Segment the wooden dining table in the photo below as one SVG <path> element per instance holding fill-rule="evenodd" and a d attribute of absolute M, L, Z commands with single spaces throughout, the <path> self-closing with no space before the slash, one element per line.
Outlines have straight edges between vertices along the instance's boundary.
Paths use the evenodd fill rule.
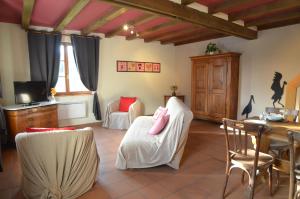
<path fill-rule="evenodd" d="M 261 139 L 260 147 L 260 151 L 266 153 L 268 153 L 271 142 L 271 140 L 275 140 L 288 143 L 288 132 L 289 130 L 298 131 L 300 132 L 300 123 L 287 121 L 280 121 L 276 122 L 272 121 L 264 121 L 265 125 L 270 128 L 269 129 L 268 131 L 264 133 Z M 290 168 L 289 165 L 289 161 L 285 159 L 281 159 L 275 158 L 274 167 L 276 169 L 283 172 L 288 173 Z M 296 161 L 300 161 L 300 148 L 298 147 L 296 151 Z M 256 119 L 251 119 L 247 120 L 246 118 L 245 122 L 249 122 L 260 123 L 263 121 Z M 255 142 L 254 136 L 252 140 L 252 141 L 253 145 Z"/>
<path fill-rule="evenodd" d="M 300 132 L 300 123 L 287 121 L 281 121 L 279 122 L 259 120 L 258 117 L 254 117 L 249 119 L 245 119 L 244 122 L 247 122 L 258 123 L 266 125 L 269 129 L 268 131 L 264 133 L 261 139 L 260 147 L 260 151 L 266 153 L 268 153 L 270 148 L 271 140 L 275 140 L 284 142 L 288 143 L 288 132 L 289 130 L 298 131 Z M 288 173 L 290 168 L 288 159 L 281 159 L 275 158 L 274 167 L 276 169 L 283 172 Z M 300 146 L 296 151 L 296 161 L 300 162 Z M 255 138 L 256 137 L 252 136 L 252 142 L 255 147 L 256 142 Z M 222 124 L 220 128 L 225 128 Z M 250 134 L 251 136 L 251 132 L 247 132 Z"/>

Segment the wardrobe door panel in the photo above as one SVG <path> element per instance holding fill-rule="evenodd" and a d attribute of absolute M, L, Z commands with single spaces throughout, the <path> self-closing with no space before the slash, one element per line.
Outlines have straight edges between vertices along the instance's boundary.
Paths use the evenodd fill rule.
<path fill-rule="evenodd" d="M 201 114 L 207 114 L 208 110 L 207 105 L 208 97 L 207 99 L 208 79 L 208 63 L 206 62 L 195 62 L 194 65 L 194 90 L 194 112 Z"/>

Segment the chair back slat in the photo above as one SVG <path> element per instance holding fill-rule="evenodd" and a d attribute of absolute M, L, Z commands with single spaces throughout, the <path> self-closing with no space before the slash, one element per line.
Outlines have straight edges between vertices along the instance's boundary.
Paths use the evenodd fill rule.
<path fill-rule="evenodd" d="M 299 110 L 291 109 L 287 109 L 285 113 L 286 115 L 292 117 L 292 121 L 295 122 L 296 122 L 299 114 Z"/>
<path fill-rule="evenodd" d="M 223 121 L 224 125 L 225 135 L 227 145 L 227 152 L 233 152 L 243 154 L 245 154 L 247 149 L 244 147 L 248 145 L 244 144 L 249 141 L 248 140 L 247 136 L 244 136 L 243 133 L 245 133 L 244 128 L 244 123 L 241 121 L 237 121 L 228 119 L 224 119 Z"/>
<path fill-rule="evenodd" d="M 258 123 L 251 123 L 240 121 L 227 119 L 223 119 L 224 126 L 225 132 L 227 150 L 230 154 L 230 151 L 242 154 L 247 155 L 248 145 L 248 135 L 250 131 L 252 135 L 256 137 L 256 145 L 255 149 L 259 152 L 261 136 L 267 129 L 268 128 L 264 125 L 266 124 Z M 229 139 L 231 135 L 232 139 Z M 230 141 L 233 140 L 232 142 Z"/>
<path fill-rule="evenodd" d="M 290 163 L 290 176 L 289 199 L 293 199 L 294 198 L 294 194 L 298 191 L 296 189 L 295 191 L 296 176 L 295 169 L 298 169 L 299 171 L 299 168 L 296 168 L 295 151 L 295 144 L 296 142 L 300 142 L 300 132 L 294 131 L 289 131 L 288 133 L 289 145 Z"/>
<path fill-rule="evenodd" d="M 239 140 L 239 149 L 242 150 L 243 148 L 243 144 L 242 137 L 241 133 L 242 135 L 241 129 L 238 130 Z"/>

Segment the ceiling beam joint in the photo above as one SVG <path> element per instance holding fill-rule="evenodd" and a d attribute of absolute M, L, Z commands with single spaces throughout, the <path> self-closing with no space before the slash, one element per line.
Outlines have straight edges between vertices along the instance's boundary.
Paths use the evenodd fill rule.
<path fill-rule="evenodd" d="M 186 22 L 191 23 L 195 25 L 208 28 L 223 34 L 231 35 L 247 39 L 257 39 L 257 31 L 252 30 L 247 28 L 225 20 L 211 15 L 206 13 L 201 12 L 195 9 L 185 6 L 166 0 L 98 0 L 101 1 L 107 2 L 121 6 L 134 8 L 142 10 L 146 12 L 166 17 L 178 20 L 182 22 Z"/>
<path fill-rule="evenodd" d="M 85 35 L 86 35 L 98 29 L 107 23 L 122 15 L 123 14 L 128 11 L 128 9 L 123 7 L 119 7 L 112 12 L 111 12 L 107 15 L 103 17 L 103 16 L 99 19 L 94 22 L 82 30 L 82 34 Z"/>
<path fill-rule="evenodd" d="M 65 16 L 60 22 L 54 29 L 54 31 L 61 31 L 77 16 L 80 12 L 90 1 L 91 0 L 77 0 L 77 2 L 75 4 L 68 12 Z"/>
<path fill-rule="evenodd" d="M 22 27 L 26 30 L 30 29 L 29 28 L 30 23 L 31 19 L 32 12 L 35 4 L 35 0 L 23 0 L 23 4 L 22 19 Z"/>

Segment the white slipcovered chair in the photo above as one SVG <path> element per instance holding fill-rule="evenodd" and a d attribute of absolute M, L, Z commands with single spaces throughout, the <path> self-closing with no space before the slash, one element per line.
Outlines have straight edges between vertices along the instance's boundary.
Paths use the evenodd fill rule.
<path fill-rule="evenodd" d="M 88 191 L 94 184 L 98 171 L 99 159 L 92 129 L 89 128 L 88 128 L 69 131 L 53 131 L 34 133 L 20 133 L 15 137 L 16 145 L 23 175 L 22 176 L 22 190 L 25 198 L 37 199 L 38 198 L 54 198 L 58 199 L 67 198 L 76 198 Z"/>
<path fill-rule="evenodd" d="M 141 115 L 142 113 L 142 104 L 140 100 L 138 99 L 132 104 L 130 105 L 129 110 L 128 112 L 121 112 L 119 111 L 119 107 L 120 99 L 113 101 L 108 104 L 107 107 L 103 124 L 103 127 L 113 129 L 128 129 L 135 119 L 137 117 Z"/>

